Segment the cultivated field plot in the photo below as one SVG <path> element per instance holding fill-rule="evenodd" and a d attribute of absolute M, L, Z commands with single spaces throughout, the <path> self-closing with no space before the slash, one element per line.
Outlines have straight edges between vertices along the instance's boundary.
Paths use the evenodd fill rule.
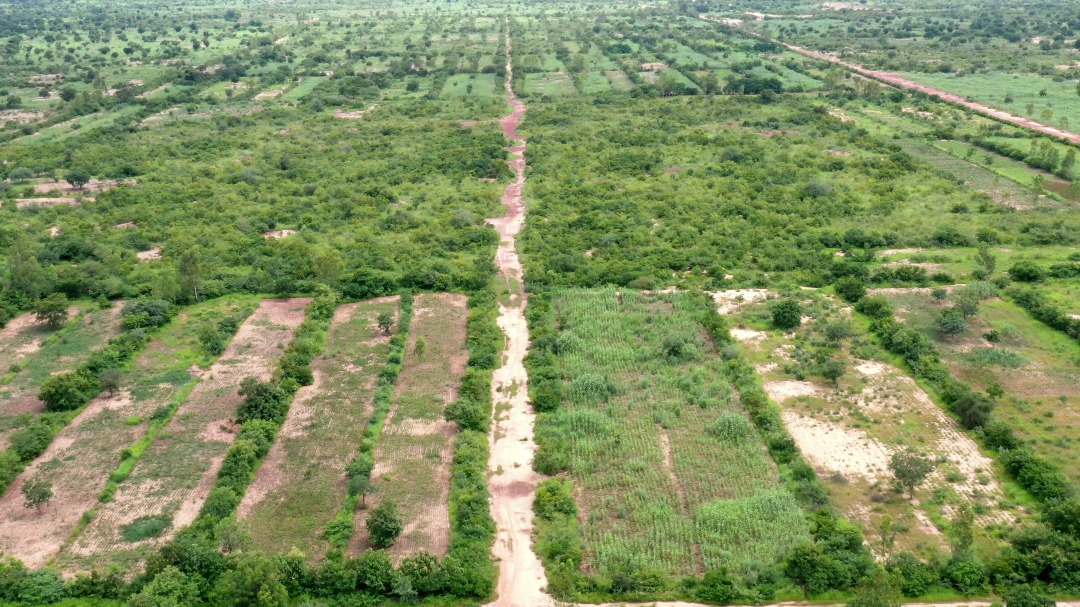
<path fill-rule="evenodd" d="M 114 500 L 99 509 L 91 522 L 77 539 L 61 553 L 59 563 L 66 571 L 82 571 L 106 562 L 134 566 L 155 546 L 195 519 L 214 482 L 217 470 L 234 435 L 230 420 L 234 417 L 240 398 L 236 391 L 243 378 L 253 375 L 263 381 L 269 379 L 276 358 L 281 354 L 304 317 L 304 311 L 309 299 L 265 299 L 240 328 L 225 351 L 209 370 L 201 374 L 200 381 L 136 466 L 131 475 L 117 490 Z M 168 525 L 155 537 L 128 542 L 124 532 L 134 523 L 148 520 L 163 521 Z"/>
<path fill-rule="evenodd" d="M 1005 397 L 998 399 L 995 414 L 1029 442 L 1033 450 L 1050 461 L 1068 475 L 1073 482 L 1080 481 L 1080 465 L 1075 456 L 1080 440 L 1080 345 L 1073 339 L 1040 323 L 1012 302 L 991 298 L 980 303 L 977 315 L 967 318 L 965 331 L 946 338 L 935 326 L 943 310 L 952 306 L 955 291 L 946 299 L 935 299 L 928 289 L 883 289 L 904 323 L 932 338 L 942 353 L 942 359 L 957 377 L 984 391 L 996 385 L 1004 390 Z"/>
<path fill-rule="evenodd" d="M 375 450 L 375 466 L 372 472 L 372 495 L 366 499 L 369 509 L 357 511 L 354 537 L 350 550 L 357 551 L 367 546 L 368 536 L 364 523 L 370 508 L 385 500 L 397 502 L 404 529 L 390 550 L 396 559 L 423 551 L 442 557 L 447 551 L 450 529 L 449 508 L 450 471 L 456 424 L 444 420 L 444 408 L 456 398 L 468 357 L 466 345 L 467 297 L 459 294 L 422 294 L 414 298 L 414 310 L 403 367 L 396 382 L 392 403 Z"/>
<path fill-rule="evenodd" d="M 257 547 L 268 552 L 288 552 L 295 547 L 314 559 L 322 558 L 329 546 L 323 534 L 324 525 L 335 516 L 346 494 L 346 466 L 360 445 L 366 424 L 372 413 L 377 377 L 385 365 L 389 348 L 389 339 L 376 324 L 380 314 L 397 315 L 398 297 L 392 297 L 339 306 L 331 323 L 324 353 L 312 363 L 314 383 L 299 390 L 290 408 L 288 416 L 238 509 L 238 516 L 247 519 Z"/>
<path fill-rule="evenodd" d="M 112 395 L 103 394 L 94 400 L 65 428 L 56 436 L 48 449 L 14 482 L 0 501 L 0 552 L 19 559 L 31 567 L 40 566 L 57 554 L 85 512 L 94 506 L 121 459 L 121 451 L 132 446 L 147 432 L 151 420 L 159 420 L 169 413 L 172 405 L 198 382 L 199 365 L 208 368 L 213 356 L 205 352 L 199 341 L 199 332 L 210 323 L 229 317 L 241 320 L 249 314 L 257 301 L 252 297 L 233 297 L 220 299 L 186 309 L 154 339 L 148 343 L 124 373 L 121 389 Z M 20 487 L 31 477 L 51 482 L 55 496 L 42 511 L 24 508 Z"/>
<path fill-rule="evenodd" d="M 104 346 L 107 341 L 119 333 L 121 303 L 114 302 L 109 308 L 103 310 L 90 303 L 76 305 L 68 312 L 76 316 L 63 328 L 53 333 L 37 323 L 32 315 L 24 315 L 13 319 L 0 335 L 5 340 L 2 344 L 4 366 L 0 371 L 4 373 L 0 391 L 0 447 L 6 446 L 7 436 L 14 427 L 27 421 L 25 414 L 42 413 L 44 405 L 36 396 L 43 381 L 51 375 L 72 370 L 88 359 L 94 349 Z"/>
<path fill-rule="evenodd" d="M 739 290 L 714 294 L 722 311 L 730 312 L 731 335 L 739 340 L 764 381 L 766 392 L 780 406 L 785 425 L 802 452 L 829 488 L 832 500 L 851 520 L 860 522 L 873 545 L 880 540 L 879 525 L 885 514 L 900 522 L 903 532 L 896 538 L 896 548 L 929 555 L 949 545 L 941 530 L 959 505 L 971 503 L 983 524 L 1009 523 L 1022 514 L 1019 509 L 1001 510 L 1005 493 L 996 479 L 994 462 L 981 453 L 974 440 L 963 432 L 904 371 L 888 362 L 884 352 L 870 343 L 853 320 L 850 309 L 814 292 L 800 292 L 804 318 L 801 327 L 787 334 L 768 328 L 773 295 L 753 300 Z M 910 447 L 938 458 L 936 470 L 916 492 L 914 500 L 895 492 L 889 463 L 894 452 Z M 844 364 L 844 373 L 835 383 L 823 378 L 817 359 L 824 357 Z"/>
<path fill-rule="evenodd" d="M 674 294 L 643 295 L 635 291 L 557 291 L 552 301 L 558 333 L 558 361 L 564 377 L 567 401 L 542 423 L 569 436 L 569 473 L 575 487 L 587 572 L 606 574 L 624 567 L 663 571 L 667 574 L 697 574 L 722 567 L 738 570 L 774 560 L 791 546 L 807 539 L 807 524 L 793 497 L 780 487 L 774 464 L 723 372 L 724 364 L 706 339 L 698 320 L 700 307 L 690 295 Z"/>

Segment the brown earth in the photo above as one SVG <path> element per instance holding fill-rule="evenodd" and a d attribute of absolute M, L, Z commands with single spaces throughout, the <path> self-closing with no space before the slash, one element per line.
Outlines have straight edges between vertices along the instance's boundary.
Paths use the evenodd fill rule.
<path fill-rule="evenodd" d="M 288 552 L 295 547 L 315 561 L 321 560 L 330 546 L 322 533 L 326 524 L 335 516 L 345 497 L 347 483 L 346 466 L 357 450 L 373 410 L 376 383 L 389 351 L 388 340 L 377 325 L 378 314 L 383 311 L 397 315 L 399 297 L 395 296 L 342 305 L 336 310 L 330 325 L 325 350 L 312 364 L 314 382 L 297 393 L 277 437 L 238 508 L 238 516 L 247 520 L 257 547 L 268 552 Z"/>
<path fill-rule="evenodd" d="M 59 558 L 61 568 L 67 572 L 84 571 L 107 560 L 136 568 L 143 557 L 140 547 L 157 545 L 169 539 L 178 529 L 194 520 L 211 489 L 224 454 L 234 435 L 215 431 L 207 435 L 207 429 L 229 424 L 241 399 L 235 391 L 244 377 L 253 376 L 265 381 L 269 379 L 275 362 L 303 319 L 309 298 L 263 299 L 258 308 L 241 326 L 225 351 L 196 386 L 136 465 L 130 477 L 120 485 L 113 501 L 100 507 L 94 519 L 74 542 L 62 551 Z M 127 542 L 119 535 L 123 527 L 143 516 L 164 516 L 171 519 L 173 525 L 159 537 L 136 542 Z"/>

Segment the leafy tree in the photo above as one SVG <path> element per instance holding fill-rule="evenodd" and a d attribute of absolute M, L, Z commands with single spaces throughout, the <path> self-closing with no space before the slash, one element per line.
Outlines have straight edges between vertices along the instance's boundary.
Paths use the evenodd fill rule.
<path fill-rule="evenodd" d="M 403 530 L 403 525 L 398 513 L 397 504 L 391 500 L 385 500 L 372 510 L 366 522 L 366 526 L 369 532 L 371 544 L 377 548 L 387 548 L 392 545 Z"/>
<path fill-rule="evenodd" d="M 839 379 L 843 376 L 846 371 L 846 365 L 842 360 L 836 359 L 830 359 L 820 365 L 820 372 L 823 377 L 836 385 Z"/>
<path fill-rule="evenodd" d="M 51 483 L 39 477 L 35 477 L 24 482 L 21 488 L 21 492 L 24 498 L 24 507 L 28 509 L 32 508 L 41 511 L 54 496 Z"/>
<path fill-rule="evenodd" d="M 948 529 L 948 537 L 952 551 L 952 561 L 966 561 L 974 558 L 973 548 L 974 540 L 975 517 L 973 509 L 965 504 L 959 508 Z"/>
<path fill-rule="evenodd" d="M 847 603 L 848 607 L 899 607 L 902 602 L 899 582 L 896 576 L 877 566 L 871 575 L 862 580 L 853 598 Z"/>
<path fill-rule="evenodd" d="M 1008 271 L 1009 277 L 1016 281 L 1025 282 L 1037 282 L 1043 279 L 1045 275 L 1044 270 L 1034 262 L 1026 260 L 1022 260 L 1015 263 Z"/>
<path fill-rule="evenodd" d="M 946 336 L 951 336 L 960 334 L 967 330 L 967 324 L 964 315 L 957 306 L 954 306 L 941 310 L 936 325 L 937 330 L 942 334 Z"/>
<path fill-rule="evenodd" d="M 865 315 L 875 319 L 885 318 L 891 315 L 893 311 L 892 307 L 888 300 L 882 296 L 869 296 L 863 298 L 857 302 L 855 306 L 856 310 Z"/>
<path fill-rule="evenodd" d="M 940 580 L 937 568 L 933 565 L 924 562 L 909 552 L 901 552 L 888 560 L 887 569 L 898 576 L 901 593 L 907 597 L 915 597 L 924 595 Z"/>
<path fill-rule="evenodd" d="M 426 340 L 422 337 L 418 337 L 414 345 L 413 352 L 419 359 L 423 359 L 426 348 Z"/>
<path fill-rule="evenodd" d="M 128 601 L 128 607 L 195 607 L 201 603 L 201 599 L 198 585 L 184 573 L 174 566 L 169 565 L 155 575 L 153 579 Z"/>
<path fill-rule="evenodd" d="M 36 253 L 32 250 L 30 241 L 24 236 L 20 236 L 5 253 L 7 260 L 7 277 L 6 288 L 14 294 L 30 300 L 35 300 L 51 289 L 51 281 L 48 274 L 42 267 L 37 258 Z"/>
<path fill-rule="evenodd" d="M 75 189 L 81 189 L 91 181 L 91 175 L 85 171 L 77 170 L 67 172 L 66 179 Z"/>
<path fill-rule="evenodd" d="M 61 293 L 53 293 L 39 300 L 34 310 L 38 320 L 43 322 L 50 328 L 54 330 L 61 328 L 67 323 L 69 303 L 67 296 Z"/>
<path fill-rule="evenodd" d="M 994 401 L 983 395 L 969 390 L 954 401 L 951 408 L 958 417 L 962 426 L 968 429 L 984 427 L 990 422 L 990 417 L 994 407 Z"/>
<path fill-rule="evenodd" d="M 718 569 L 707 572 L 695 591 L 698 599 L 706 603 L 716 605 L 728 605 L 734 603 L 740 596 L 734 577 L 725 569 Z"/>
<path fill-rule="evenodd" d="M 933 471 L 936 463 L 929 457 L 910 448 L 905 450 L 894 453 L 890 460 L 890 468 L 898 485 L 906 489 L 910 497 L 914 498 L 914 491 Z"/>
<path fill-rule="evenodd" d="M 77 95 L 77 91 L 72 85 L 67 85 L 62 88 L 59 92 L 60 97 L 64 102 L 69 102 L 75 99 Z"/>
<path fill-rule="evenodd" d="M 284 392 L 276 382 L 261 382 L 255 377 L 247 377 L 242 380 L 238 393 L 244 399 L 238 410 L 238 419 L 241 423 L 251 420 L 257 420 L 280 421 L 284 415 Z"/>
<path fill-rule="evenodd" d="M 1022 584 L 1011 588 L 1003 593 L 1005 607 L 1053 607 L 1057 604 L 1053 599 L 1040 592 L 1031 586 L 1026 584 Z"/>
<path fill-rule="evenodd" d="M 788 330 L 800 326 L 802 312 L 799 303 L 792 299 L 784 299 L 772 305 L 772 321 L 774 326 L 783 330 Z"/>
<path fill-rule="evenodd" d="M 234 568 L 224 573 L 218 581 L 211 595 L 211 604 L 224 607 L 288 607 L 288 592 L 280 580 L 280 575 L 273 563 L 261 554 L 256 552 L 242 555 Z"/>
<path fill-rule="evenodd" d="M 120 387 L 122 382 L 122 374 L 119 369 L 104 369 L 99 375 L 99 382 L 101 390 L 108 393 L 110 397 L 116 394 Z"/>
<path fill-rule="evenodd" d="M 981 297 L 975 290 L 967 288 L 963 288 L 957 290 L 954 294 L 954 300 L 957 308 L 965 319 L 977 315 Z"/>
<path fill-rule="evenodd" d="M 37 396 L 39 400 L 43 401 L 47 411 L 68 411 L 76 409 L 85 404 L 96 395 L 100 388 L 97 379 L 85 371 L 76 371 L 51 376 L 44 381 Z"/>
<path fill-rule="evenodd" d="M 384 334 L 389 335 L 394 324 L 393 316 L 387 312 L 380 312 L 377 318 L 377 325 Z"/>
<path fill-rule="evenodd" d="M 178 259 L 177 270 L 179 277 L 180 291 L 184 297 L 190 296 L 193 300 L 197 302 L 199 298 L 198 290 L 202 282 L 202 272 L 201 253 L 199 247 L 191 247 L 183 252 Z"/>
<path fill-rule="evenodd" d="M 866 288 L 862 281 L 855 277 L 851 276 L 846 276 L 837 280 L 834 284 L 834 288 L 838 296 L 850 303 L 854 303 L 863 298 L 866 294 Z"/>
<path fill-rule="evenodd" d="M 980 246 L 976 255 L 975 260 L 985 273 L 988 279 L 995 272 L 997 259 L 988 246 L 984 244 L 985 245 Z"/>

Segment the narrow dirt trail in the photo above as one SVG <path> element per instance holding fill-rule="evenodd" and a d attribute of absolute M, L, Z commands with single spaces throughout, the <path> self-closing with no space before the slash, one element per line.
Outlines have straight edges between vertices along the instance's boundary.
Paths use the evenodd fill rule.
<path fill-rule="evenodd" d="M 925 85 L 902 77 L 895 73 L 872 70 L 858 64 L 846 61 L 828 53 L 813 50 L 777 41 L 772 41 L 805 56 L 839 65 L 860 75 L 895 86 L 936 96 L 947 102 L 962 106 L 993 118 L 1069 141 L 1080 145 L 1080 135 L 1066 130 L 1050 126 L 1025 117 L 976 102 L 970 101 L 959 95 Z M 702 15 L 701 20 L 717 23 L 722 21 Z M 757 37 L 766 40 L 762 35 Z"/>
<path fill-rule="evenodd" d="M 509 164 L 516 176 L 515 181 L 506 186 L 502 199 L 507 212 L 500 217 L 487 219 L 500 235 L 495 263 L 510 294 L 506 304 L 499 306 L 498 324 L 505 334 L 506 341 L 502 366 L 493 373 L 492 396 L 495 412 L 490 436 L 489 483 L 491 512 L 496 524 L 497 532 L 493 553 L 499 564 L 496 600 L 488 605 L 495 607 L 542 607 L 556 604 L 545 592 L 547 582 L 542 564 L 532 549 L 533 501 L 540 478 L 532 469 L 532 460 L 536 447 L 533 437 L 535 416 L 528 398 L 528 377 L 523 362 L 529 346 L 528 329 L 524 314 L 527 298 L 523 288 L 523 271 L 516 249 L 516 237 L 524 223 L 523 191 L 525 183 L 525 140 L 517 131 L 526 108 L 524 102 L 516 98 L 512 88 L 512 46 L 508 28 L 505 42 L 506 64 L 505 90 L 512 112 L 500 120 L 504 135 L 513 142 Z"/>

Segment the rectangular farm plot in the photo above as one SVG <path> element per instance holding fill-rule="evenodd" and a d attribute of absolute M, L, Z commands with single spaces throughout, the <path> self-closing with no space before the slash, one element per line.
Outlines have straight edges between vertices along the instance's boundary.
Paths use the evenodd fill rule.
<path fill-rule="evenodd" d="M 144 347 L 124 375 L 121 389 L 114 394 L 99 396 L 56 436 L 49 448 L 15 480 L 0 501 L 0 552 L 19 559 L 32 568 L 41 566 L 58 553 L 84 513 L 94 507 L 112 472 L 116 470 L 122 450 L 131 446 L 147 431 L 148 421 L 195 381 L 190 369 L 205 357 L 198 339 L 198 332 L 205 322 L 236 314 L 246 316 L 257 302 L 253 297 L 219 299 L 184 310 L 175 321 Z M 41 512 L 24 508 L 20 487 L 29 478 L 40 478 L 50 482 L 55 496 Z"/>
<path fill-rule="evenodd" d="M 41 326 L 32 315 L 22 315 L 12 320 L 0 335 L 3 352 L 0 356 L 6 365 L 1 371 L 5 373 L 0 389 L 0 447 L 6 446 L 8 434 L 19 424 L 19 415 L 44 412 L 44 404 L 36 397 L 41 385 L 50 375 L 74 370 L 89 358 L 93 351 L 101 347 L 120 332 L 120 311 L 123 305 L 115 302 L 109 309 L 99 309 L 89 304 L 74 305 L 68 313 L 75 316 L 62 330 L 51 331 Z"/>
<path fill-rule="evenodd" d="M 949 547 L 942 530 L 960 505 L 972 505 L 981 525 L 1014 522 L 1021 513 L 1002 509 L 1008 495 L 997 479 L 998 468 L 918 384 L 901 369 L 888 362 L 885 353 L 870 345 L 852 318 L 850 310 L 829 297 L 806 291 L 799 298 L 804 321 L 792 334 L 771 330 L 769 293 L 758 290 L 717 292 L 714 296 L 721 312 L 730 314 L 731 335 L 739 341 L 764 382 L 766 393 L 780 408 L 786 428 L 806 459 L 829 488 L 831 501 L 851 520 L 861 524 L 872 545 L 879 545 L 879 524 L 885 515 L 908 522 L 895 539 L 897 549 L 929 555 Z M 937 458 L 936 470 L 915 490 L 915 501 L 892 491 L 891 456 L 910 447 Z M 816 361 L 822 359 L 842 363 L 842 373 L 835 383 L 825 378 Z"/>
<path fill-rule="evenodd" d="M 217 470 L 234 436 L 231 420 L 240 401 L 237 390 L 244 377 L 254 376 L 264 381 L 270 378 L 274 365 L 304 317 L 308 299 L 265 299 L 240 328 L 225 351 L 209 370 L 200 374 L 200 381 L 138 462 L 130 477 L 121 484 L 113 500 L 101 507 L 81 535 L 60 554 L 60 565 L 69 571 L 87 570 L 104 561 L 131 566 L 142 560 L 154 547 L 194 520 L 214 483 Z M 131 532 L 133 523 L 164 522 L 169 526 L 154 538 L 142 539 Z"/>
<path fill-rule="evenodd" d="M 366 425 L 372 414 L 377 378 L 384 368 L 389 351 L 389 338 L 378 328 L 377 321 L 381 314 L 397 315 L 399 298 L 392 297 L 345 305 L 338 308 L 331 324 L 324 353 L 313 362 L 314 384 L 302 388 L 297 394 L 276 440 L 262 464 L 238 509 L 239 516 L 248 520 L 256 545 L 264 551 L 285 553 L 296 547 L 309 557 L 320 558 L 330 547 L 323 534 L 324 527 L 337 513 L 346 494 L 346 466 L 361 444 Z"/>
<path fill-rule="evenodd" d="M 966 319 L 967 329 L 946 339 L 936 330 L 935 325 L 943 310 L 952 306 L 957 291 L 954 287 L 944 300 L 935 299 L 928 289 L 882 289 L 905 323 L 932 338 L 941 352 L 942 360 L 958 379 L 969 382 L 978 390 L 985 391 L 995 384 L 1003 389 L 1005 396 L 997 400 L 994 416 L 1005 422 L 1027 441 L 1035 452 L 1057 466 L 1074 482 L 1080 482 L 1080 464 L 1076 460 L 1076 446 L 1080 440 L 1080 369 L 1076 362 L 1080 357 L 1080 346 L 1069 336 L 1043 325 L 1014 303 L 996 298 L 985 300 L 979 305 L 977 314 Z M 985 339 L 992 331 L 997 333 L 995 343 Z"/>
<path fill-rule="evenodd" d="M 585 570 L 605 574 L 624 566 L 661 571 L 671 575 L 689 575 L 724 567 L 739 570 L 778 559 L 792 546 L 809 537 L 803 511 L 781 486 L 775 466 L 724 374 L 724 364 L 705 337 L 697 305 L 688 294 L 645 295 L 628 291 L 562 291 L 553 297 L 559 366 L 566 381 L 563 392 L 568 399 L 553 415 L 543 417 L 544 432 L 557 428 L 569 438 L 569 475 L 574 483 L 584 544 Z"/>
<path fill-rule="evenodd" d="M 356 511 L 354 538 L 349 551 L 357 552 L 368 546 L 368 534 L 365 525 L 367 513 L 382 500 L 393 500 L 397 505 L 405 529 L 389 551 L 397 559 L 423 550 L 440 557 L 446 554 L 449 541 L 449 496 L 453 441 L 457 425 L 444 419 L 444 408 L 456 398 L 468 357 L 466 346 L 467 297 L 456 294 L 422 294 L 414 299 L 414 311 L 403 367 L 396 384 L 391 407 L 376 446 L 371 493 L 366 500 L 368 508 Z"/>

